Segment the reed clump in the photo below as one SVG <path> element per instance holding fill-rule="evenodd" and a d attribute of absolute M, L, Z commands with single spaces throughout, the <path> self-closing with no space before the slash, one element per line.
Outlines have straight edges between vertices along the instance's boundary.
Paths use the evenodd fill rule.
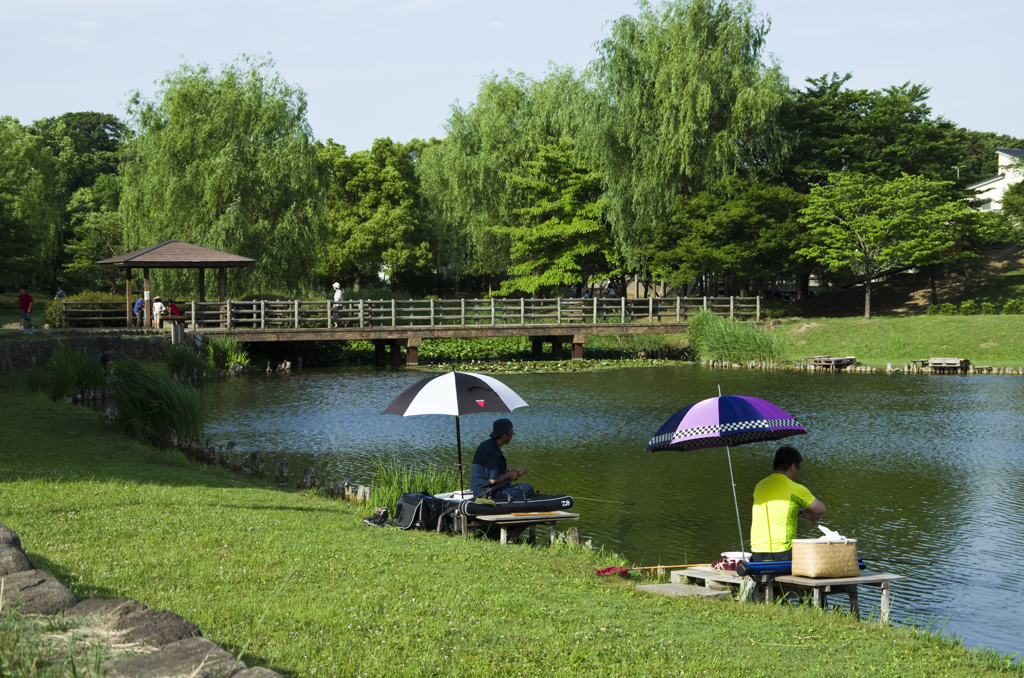
<path fill-rule="evenodd" d="M 244 347 L 231 337 L 222 338 L 213 337 L 207 340 L 207 356 L 217 370 L 227 373 L 243 371 L 250 364 L 250 358 Z"/>
<path fill-rule="evenodd" d="M 191 441 L 198 441 L 203 437 L 209 410 L 204 393 L 192 386 L 157 374 L 141 363 L 133 360 L 118 360 L 114 367 L 115 382 L 114 387 L 116 410 L 113 420 L 117 427 L 132 438 L 160 445 L 175 445 Z"/>
<path fill-rule="evenodd" d="M 436 494 L 459 490 L 459 475 L 456 468 L 439 466 L 431 463 L 417 466 L 405 465 L 398 459 L 394 457 L 378 461 L 375 480 L 373 484 L 372 497 L 375 505 L 393 509 L 403 493 L 426 492 Z"/>
<path fill-rule="evenodd" d="M 51 398 L 69 400 L 81 396 L 90 389 L 102 389 L 106 378 L 106 372 L 96 356 L 83 351 L 62 347 L 54 350 L 44 372 L 46 388 Z"/>
<path fill-rule="evenodd" d="M 781 361 L 786 354 L 786 341 L 781 335 L 763 330 L 753 324 L 738 322 L 733 319 L 717 316 L 710 312 L 702 310 L 690 318 L 689 325 L 689 340 L 691 348 L 701 362 L 724 361 L 737 363 L 752 360 L 764 363 Z"/>
<path fill-rule="evenodd" d="M 202 380 L 216 376 L 217 370 L 209 356 L 198 353 L 184 344 L 165 346 L 164 353 L 164 359 L 174 379 L 185 382 Z"/>

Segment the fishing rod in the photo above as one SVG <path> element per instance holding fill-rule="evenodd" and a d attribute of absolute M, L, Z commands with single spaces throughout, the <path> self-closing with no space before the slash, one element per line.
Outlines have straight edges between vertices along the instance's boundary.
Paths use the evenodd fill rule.
<path fill-rule="evenodd" d="M 573 500 L 582 500 L 606 503 L 616 504 L 620 505 L 631 506 L 635 504 L 635 501 L 631 502 L 625 502 L 609 500 L 590 498 L 578 497 L 573 494 Z"/>
<path fill-rule="evenodd" d="M 923 566 L 928 566 L 935 565 L 933 561 L 924 562 L 924 561 L 905 560 L 876 557 L 858 554 L 858 559 L 876 562 L 884 562 L 896 564 L 914 565 Z"/>
<path fill-rule="evenodd" d="M 626 578 L 628 571 L 647 570 L 659 570 L 698 567 L 709 567 L 713 563 L 701 563 L 697 564 L 669 565 L 663 565 L 636 567 L 627 567 L 621 566 L 599 569 L 594 573 L 599 576 L 605 576 L 618 575 Z"/>
<path fill-rule="evenodd" d="M 624 422 L 616 426 L 588 439 L 580 442 L 573 446 L 563 451 L 537 463 L 534 467 L 549 463 L 560 456 L 576 449 L 583 445 L 599 438 L 606 434 L 625 426 L 629 422 Z M 527 470 L 527 472 L 532 472 L 533 468 Z"/>

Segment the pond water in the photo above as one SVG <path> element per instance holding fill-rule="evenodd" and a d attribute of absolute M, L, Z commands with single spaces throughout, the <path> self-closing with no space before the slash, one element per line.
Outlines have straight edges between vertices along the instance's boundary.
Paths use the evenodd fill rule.
<path fill-rule="evenodd" d="M 859 552 L 885 558 L 936 561 L 932 567 L 877 563 L 871 569 L 908 575 L 911 580 L 894 585 L 893 621 L 933 622 L 969 644 L 1013 652 L 1024 650 L 1024 617 L 1017 609 L 1024 598 L 1024 581 L 1014 563 L 1024 562 L 1024 473 L 1020 442 L 1024 436 L 1024 378 L 1013 376 L 927 376 L 712 370 L 693 365 L 562 374 L 518 374 L 499 377 L 530 404 L 512 414 L 517 436 L 505 450 L 511 464 L 535 470 L 524 479 L 543 492 L 636 503 L 632 506 L 578 500 L 581 535 L 640 564 L 708 562 L 725 550 L 740 550 L 725 449 L 648 454 L 643 448 L 664 421 L 681 406 L 719 393 L 759 396 L 780 406 L 804 424 L 809 434 L 788 439 L 806 458 L 798 480 L 829 506 L 825 525 L 859 541 Z M 454 419 L 443 416 L 396 417 L 379 414 L 404 388 L 428 374 L 413 370 L 365 367 L 311 370 L 227 380 L 208 386 L 213 410 L 210 432 L 217 441 L 235 440 L 240 452 L 258 451 L 272 463 L 276 455 L 289 462 L 293 480 L 305 466 L 315 466 L 320 480 L 370 483 L 378 459 L 394 456 L 408 463 L 453 463 L 456 455 Z M 745 540 L 749 533 L 752 489 L 770 470 L 775 444 L 758 443 L 731 450 Z M 476 446 L 490 431 L 494 414 L 462 416 L 463 453 L 467 471 Z M 625 422 L 621 428 L 574 450 L 576 443 Z M 862 610 L 877 604 L 876 588 L 862 593 Z M 821 536 L 811 523 L 800 520 L 800 537 Z"/>

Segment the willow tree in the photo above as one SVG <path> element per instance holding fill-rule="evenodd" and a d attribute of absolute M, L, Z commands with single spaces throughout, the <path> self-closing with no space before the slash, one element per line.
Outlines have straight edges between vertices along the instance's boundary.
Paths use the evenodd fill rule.
<path fill-rule="evenodd" d="M 598 95 L 585 99 L 589 155 L 607 178 L 607 198 L 610 219 L 623 251 L 637 269 L 644 267 L 652 228 L 669 220 L 679 196 L 694 194 L 740 170 L 754 178 L 777 171 L 786 145 L 785 133 L 777 118 L 788 96 L 788 84 L 777 65 L 764 63 L 764 45 L 770 22 L 754 14 L 753 4 L 745 0 L 675 0 L 655 5 L 641 1 L 637 16 L 625 16 L 613 22 L 610 36 L 599 44 L 599 55 L 589 68 L 589 79 Z"/>
<path fill-rule="evenodd" d="M 137 91 L 130 99 L 128 114 L 135 131 L 122 165 L 121 217 L 125 225 L 126 247 L 133 249 L 177 239 L 253 258 L 258 262 L 250 269 L 229 277 L 229 288 L 233 294 L 254 290 L 296 289 L 309 281 L 315 269 L 326 223 L 325 197 L 328 186 L 326 170 L 317 153 L 306 117 L 306 93 L 272 73 L 274 62 L 242 57 L 215 74 L 206 66 L 184 65 L 165 77 L 155 100 L 146 100 Z M 198 284 L 193 271 L 160 271 L 157 282 L 177 292 L 194 291 Z"/>
<path fill-rule="evenodd" d="M 533 80 L 522 74 L 488 77 L 482 81 L 475 103 L 462 107 L 455 105 L 445 126 L 447 135 L 444 141 L 425 150 L 418 171 L 422 181 L 422 189 L 434 212 L 435 249 L 439 265 L 458 272 L 495 277 L 504 276 L 511 262 L 510 242 L 500 229 L 516 226 L 522 218 L 518 210 L 528 205 L 531 197 L 530 190 L 517 179 L 542 147 L 573 135 L 579 121 L 572 113 L 572 103 L 581 92 L 582 84 L 571 69 L 556 68 L 541 80 Z"/>

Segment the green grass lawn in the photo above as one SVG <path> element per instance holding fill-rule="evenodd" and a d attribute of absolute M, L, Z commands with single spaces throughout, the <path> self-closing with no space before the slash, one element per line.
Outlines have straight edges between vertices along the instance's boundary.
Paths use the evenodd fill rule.
<path fill-rule="evenodd" d="M 1024 315 L 971 316 L 938 316 L 880 317 L 866 321 L 860 318 L 790 320 L 772 331 L 782 333 L 788 341 L 788 358 L 795 360 L 814 355 L 856 356 L 859 363 L 883 368 L 889 362 L 902 367 L 908 360 L 935 357 L 969 358 L 974 364 L 1007 367 L 1024 367 Z"/>
<path fill-rule="evenodd" d="M 593 570 L 619 561 L 609 553 L 499 545 L 491 541 L 369 527 L 360 522 L 373 508 L 357 509 L 310 493 L 286 492 L 220 471 L 193 466 L 177 453 L 128 442 L 90 410 L 48 400 L 25 389 L 22 376 L 0 379 L 0 520 L 18 532 L 29 559 L 67 583 L 79 597 L 130 597 L 155 608 L 172 610 L 197 623 L 205 635 L 254 665 L 263 665 L 294 676 L 662 676 L 666 675 L 833 676 L 980 676 L 1006 673 L 1009 660 L 991 652 L 969 651 L 954 641 L 907 628 L 886 628 L 818 610 L 656 596 L 637 592 L 629 580 L 596 577 Z"/>

